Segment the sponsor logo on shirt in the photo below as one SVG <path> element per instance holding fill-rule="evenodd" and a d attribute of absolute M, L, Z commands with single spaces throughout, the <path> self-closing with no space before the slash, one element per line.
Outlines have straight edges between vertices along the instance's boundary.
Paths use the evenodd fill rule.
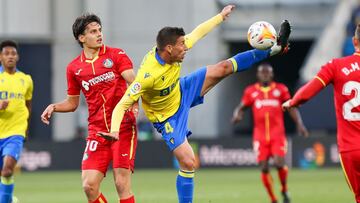
<path fill-rule="evenodd" d="M 83 79 L 82 84 L 82 85 L 87 92 L 90 88 L 90 87 L 102 82 L 107 82 L 111 81 L 115 79 L 115 74 L 111 71 L 112 72 L 107 72 L 103 74 L 90 79 L 91 80 L 85 81 Z"/>
<path fill-rule="evenodd" d="M 255 99 L 255 106 L 258 110 L 259 109 L 263 107 L 269 106 L 270 107 L 278 107 L 280 105 L 278 100 L 274 99 L 267 99 L 261 100 L 257 99 L 256 101 Z"/>
<path fill-rule="evenodd" d="M 139 93 L 141 89 L 141 84 L 138 82 L 137 82 L 133 84 L 130 90 L 130 93 L 134 95 L 135 94 Z"/>
<path fill-rule="evenodd" d="M 103 66 L 106 68 L 111 68 L 113 65 L 113 61 L 110 59 L 108 58 L 103 61 Z"/>

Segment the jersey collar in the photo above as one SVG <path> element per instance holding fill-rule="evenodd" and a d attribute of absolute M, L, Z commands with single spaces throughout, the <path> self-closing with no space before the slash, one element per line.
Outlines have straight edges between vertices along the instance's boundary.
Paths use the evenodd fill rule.
<path fill-rule="evenodd" d="M 86 60 L 92 61 L 95 59 L 87 59 L 85 56 L 84 50 L 82 50 L 80 58 L 81 62 L 88 61 Z M 104 55 L 106 52 L 106 47 L 104 43 L 100 48 L 100 52 L 99 50 L 98 56 Z M 94 57 L 97 58 L 99 57 Z"/>
<path fill-rule="evenodd" d="M 267 92 L 273 89 L 275 86 L 276 85 L 275 82 L 271 82 L 271 84 L 270 85 L 266 87 L 262 87 L 260 83 L 258 83 L 256 84 L 256 88 L 263 92 Z"/>
<path fill-rule="evenodd" d="M 165 61 L 161 58 L 157 51 L 157 48 L 155 48 L 155 57 L 159 64 L 161 64 L 163 67 L 165 65 Z"/>
<path fill-rule="evenodd" d="M 0 65 L 0 73 L 1 73 L 5 72 L 3 67 Z M 16 67 L 15 73 L 20 71 L 18 69 L 18 68 Z"/>

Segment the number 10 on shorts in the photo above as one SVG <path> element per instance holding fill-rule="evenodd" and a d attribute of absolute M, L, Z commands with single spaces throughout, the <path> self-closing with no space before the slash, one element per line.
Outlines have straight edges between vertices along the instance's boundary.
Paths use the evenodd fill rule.
<path fill-rule="evenodd" d="M 96 151 L 98 143 L 98 141 L 94 140 L 88 140 L 86 144 L 85 152 L 89 150 L 90 151 Z"/>

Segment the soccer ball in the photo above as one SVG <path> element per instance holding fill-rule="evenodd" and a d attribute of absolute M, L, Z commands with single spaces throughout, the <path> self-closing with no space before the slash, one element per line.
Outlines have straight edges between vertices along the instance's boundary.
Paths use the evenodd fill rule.
<path fill-rule="evenodd" d="M 265 50 L 270 48 L 276 43 L 277 37 L 276 31 L 273 26 L 269 23 L 265 21 L 259 21 L 254 23 L 249 27 L 248 34 L 248 41 L 252 47 L 256 49 Z"/>

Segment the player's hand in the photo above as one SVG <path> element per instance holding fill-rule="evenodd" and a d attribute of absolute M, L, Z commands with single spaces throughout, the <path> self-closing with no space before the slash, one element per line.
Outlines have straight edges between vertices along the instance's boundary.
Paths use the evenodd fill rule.
<path fill-rule="evenodd" d="M 43 112 L 41 116 L 41 121 L 46 124 L 49 125 L 51 116 L 55 109 L 55 105 L 54 104 L 50 104 Z"/>
<path fill-rule="evenodd" d="M 222 15 L 223 19 L 224 20 L 225 20 L 229 17 L 231 12 L 234 10 L 235 6 L 233 5 L 227 5 L 227 7 L 226 5 L 220 13 Z"/>
<path fill-rule="evenodd" d="M 138 117 L 139 113 L 139 106 L 138 102 L 135 102 L 130 108 L 129 110 L 132 111 L 136 119 Z"/>
<path fill-rule="evenodd" d="M 290 99 L 288 100 L 282 104 L 282 108 L 284 111 L 287 110 L 291 109 L 293 107 L 290 105 L 291 99 Z"/>
<path fill-rule="evenodd" d="M 235 124 L 239 122 L 243 119 L 243 116 L 244 112 L 243 111 L 237 112 L 238 111 L 234 112 L 234 114 L 231 121 L 234 125 Z"/>
<path fill-rule="evenodd" d="M 107 140 L 118 140 L 119 138 L 119 132 L 105 133 L 107 132 L 98 132 L 97 135 L 102 137 L 106 139 Z"/>
<path fill-rule="evenodd" d="M 305 126 L 302 124 L 300 125 L 299 126 L 298 124 L 297 129 L 300 135 L 304 136 L 305 138 L 309 137 L 309 133 Z"/>
<path fill-rule="evenodd" d="M 5 110 L 7 107 L 9 103 L 9 100 L 0 100 L 0 110 Z"/>

